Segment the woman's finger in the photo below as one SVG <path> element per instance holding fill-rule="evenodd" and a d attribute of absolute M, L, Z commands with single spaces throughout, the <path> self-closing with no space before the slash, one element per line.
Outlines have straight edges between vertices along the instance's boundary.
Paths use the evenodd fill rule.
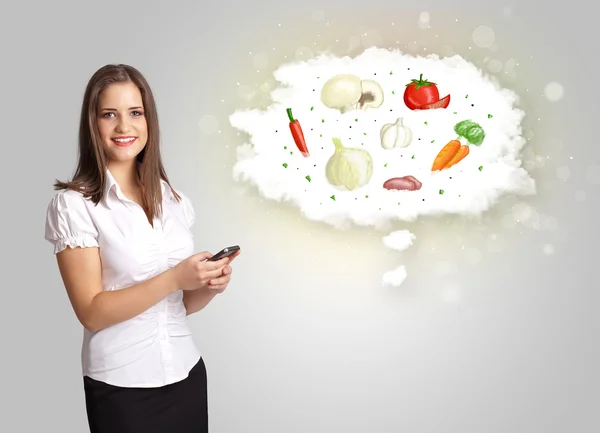
<path fill-rule="evenodd" d="M 226 275 L 221 277 L 212 279 L 209 282 L 209 286 L 216 286 L 226 284 L 230 281 L 230 275 Z"/>
<path fill-rule="evenodd" d="M 216 278 L 221 277 L 223 274 L 223 269 L 215 269 L 217 270 L 206 271 L 206 270 L 199 273 L 199 277 L 204 280 L 208 279 L 209 281 Z"/>
<path fill-rule="evenodd" d="M 226 289 L 227 285 L 228 284 L 223 284 L 221 285 L 209 285 L 209 290 L 213 291 L 211 292 L 221 293 Z"/>

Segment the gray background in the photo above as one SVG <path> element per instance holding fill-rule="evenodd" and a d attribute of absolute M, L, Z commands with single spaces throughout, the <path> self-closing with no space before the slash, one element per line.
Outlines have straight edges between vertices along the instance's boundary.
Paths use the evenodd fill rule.
<path fill-rule="evenodd" d="M 0 432 L 87 432 L 80 368 L 81 329 L 68 302 L 50 246 L 43 238 L 45 213 L 54 179 L 70 177 L 75 165 L 78 116 L 84 87 L 94 70 L 109 62 L 124 62 L 138 67 L 150 81 L 158 101 L 166 167 L 173 183 L 192 198 L 199 216 L 194 230 L 198 250 L 216 251 L 226 245 L 240 243 L 244 252 L 235 264 L 232 284 L 207 308 L 190 319 L 208 369 L 211 431 L 218 433 L 251 432 L 457 432 L 599 432 L 598 272 L 592 266 L 597 249 L 599 154 L 597 131 L 597 14 L 575 0 L 559 7 L 533 0 L 505 3 L 426 1 L 284 1 L 202 3 L 186 1 L 21 2 L 3 6 L 0 14 L 1 74 L 3 278 L 1 324 L 2 411 Z M 479 222 L 447 217 L 406 226 L 417 234 L 416 246 L 400 254 L 386 249 L 380 241 L 385 234 L 359 228 L 343 232 L 302 219 L 294 208 L 261 200 L 253 189 L 236 186 L 230 178 L 235 146 L 243 141 L 226 123 L 233 109 L 263 104 L 270 73 L 283 61 L 305 56 L 308 48 L 353 55 L 372 44 L 438 53 L 450 48 L 484 67 L 486 55 L 516 66 L 498 74 L 503 84 L 519 92 L 528 115 L 524 128 L 530 139 L 529 156 L 541 155 L 531 166 L 540 194 L 527 200 L 540 224 L 514 216 L 518 199 L 508 198 Z M 405 263 L 410 277 L 401 288 L 382 288 L 379 282 L 383 272 Z M 478 25 L 489 25 L 496 33 L 496 51 L 475 47 L 471 34 Z M 563 100 L 552 104 L 543 97 L 544 85 L 556 80 L 566 88 Z M 416 24 L 421 11 L 430 12 L 431 28 L 423 31 Z M 267 52 L 269 63 L 257 72 L 255 54 Z"/>

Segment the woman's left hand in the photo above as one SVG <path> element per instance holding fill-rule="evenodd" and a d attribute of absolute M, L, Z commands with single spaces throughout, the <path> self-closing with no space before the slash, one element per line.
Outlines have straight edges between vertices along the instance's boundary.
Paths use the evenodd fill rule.
<path fill-rule="evenodd" d="M 207 287 L 211 292 L 222 293 L 226 288 L 231 279 L 232 271 L 232 267 L 230 266 L 233 260 L 242 252 L 238 250 L 237 252 L 230 256 L 230 259 L 228 265 L 224 266 L 221 277 L 215 278 L 210 280 Z"/>

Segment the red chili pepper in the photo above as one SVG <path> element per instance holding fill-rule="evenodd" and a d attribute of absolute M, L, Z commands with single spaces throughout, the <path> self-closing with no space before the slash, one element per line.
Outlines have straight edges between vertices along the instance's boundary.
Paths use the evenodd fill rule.
<path fill-rule="evenodd" d="M 286 110 L 290 121 L 289 127 L 296 145 L 304 157 L 308 157 L 309 153 L 306 145 L 305 140 L 301 126 L 298 120 L 293 118 L 292 110 L 290 107 Z"/>

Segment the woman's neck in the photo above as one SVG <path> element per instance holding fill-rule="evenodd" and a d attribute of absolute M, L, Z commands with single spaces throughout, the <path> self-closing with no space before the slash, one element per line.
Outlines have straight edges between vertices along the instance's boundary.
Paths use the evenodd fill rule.
<path fill-rule="evenodd" d="M 108 168 L 118 184 L 122 191 L 136 191 L 139 187 L 139 180 L 137 168 L 137 162 L 136 160 L 124 162 L 110 161 L 108 164 Z"/>

